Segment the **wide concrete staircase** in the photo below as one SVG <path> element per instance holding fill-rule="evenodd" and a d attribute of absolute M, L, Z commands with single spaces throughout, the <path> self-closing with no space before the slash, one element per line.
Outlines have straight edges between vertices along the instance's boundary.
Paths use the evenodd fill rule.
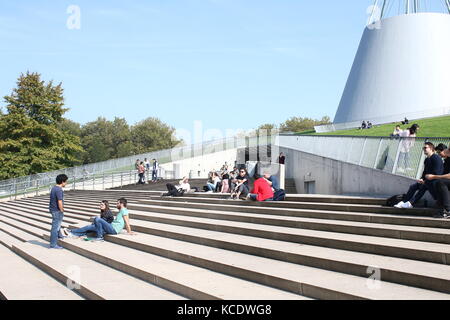
<path fill-rule="evenodd" d="M 4 203 L 0 215 L 0 241 L 5 247 L 0 247 L 0 255 L 7 263 L 0 266 L 3 275 L 15 273 L 9 277 L 0 277 L 0 291 L 6 299 L 214 299 L 300 300 L 321 299 L 450 299 L 450 221 L 431 218 L 432 209 L 398 209 L 383 207 L 384 199 L 353 197 L 302 195 L 288 195 L 287 201 L 262 203 L 229 200 L 227 195 L 198 193 L 186 195 L 180 198 L 161 197 L 161 191 L 120 190 L 92 191 L 66 191 L 65 202 L 66 212 L 63 226 L 72 228 L 87 225 L 97 213 L 100 200 L 109 200 L 113 205 L 120 196 L 128 198 L 132 229 L 139 234 L 133 236 L 124 234 L 106 237 L 106 242 L 91 242 L 80 239 L 68 239 L 59 242 L 66 250 L 47 250 L 51 219 L 47 213 L 48 196 L 31 198 Z"/>

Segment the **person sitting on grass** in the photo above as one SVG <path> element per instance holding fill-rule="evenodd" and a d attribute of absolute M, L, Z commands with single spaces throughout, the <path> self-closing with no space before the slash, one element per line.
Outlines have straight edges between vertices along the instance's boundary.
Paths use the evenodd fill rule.
<path fill-rule="evenodd" d="M 255 181 L 254 183 L 254 187 L 253 188 L 247 196 L 247 200 L 248 199 L 255 201 L 272 201 L 274 196 L 274 193 L 271 185 L 264 175 L 263 176 Z"/>
<path fill-rule="evenodd" d="M 82 237 L 87 235 L 87 233 L 94 232 L 98 231 L 97 230 L 95 223 L 91 223 L 93 224 L 80 228 L 71 230 L 67 228 L 63 229 L 63 234 L 69 238 L 77 238 Z M 114 216 L 110 209 L 109 203 L 107 200 L 103 200 L 100 204 L 100 218 L 105 220 L 108 223 L 112 223 L 114 219 Z"/>

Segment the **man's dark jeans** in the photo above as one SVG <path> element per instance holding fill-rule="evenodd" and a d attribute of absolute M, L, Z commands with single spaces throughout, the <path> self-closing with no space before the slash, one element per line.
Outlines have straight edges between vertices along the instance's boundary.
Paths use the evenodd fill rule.
<path fill-rule="evenodd" d="M 436 182 L 435 180 L 433 181 L 427 181 L 423 184 L 417 183 L 411 185 L 406 195 L 404 202 L 408 202 L 408 201 L 412 204 L 416 203 L 418 201 L 425 195 L 426 191 L 429 191 L 433 198 L 436 200 L 437 198 L 435 188 Z"/>
<path fill-rule="evenodd" d="M 447 211 L 450 211 L 450 193 L 449 195 L 450 189 L 450 180 L 446 179 L 436 180 L 436 188 L 438 201 L 440 202 Z"/>

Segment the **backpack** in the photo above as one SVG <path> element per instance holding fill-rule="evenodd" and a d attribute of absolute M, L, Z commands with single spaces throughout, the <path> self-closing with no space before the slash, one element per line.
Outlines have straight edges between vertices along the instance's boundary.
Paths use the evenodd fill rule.
<path fill-rule="evenodd" d="M 386 206 L 391 207 L 393 207 L 404 199 L 405 195 L 404 194 L 400 195 L 395 195 L 386 200 Z"/>
<path fill-rule="evenodd" d="M 273 201 L 284 201 L 286 196 L 286 194 L 284 190 L 282 189 L 280 189 L 275 192 L 273 197 Z"/>

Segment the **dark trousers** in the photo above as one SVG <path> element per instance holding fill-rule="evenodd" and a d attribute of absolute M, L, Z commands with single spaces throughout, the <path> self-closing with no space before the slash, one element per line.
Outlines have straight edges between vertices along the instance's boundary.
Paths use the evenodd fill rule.
<path fill-rule="evenodd" d="M 447 211 L 450 211 L 450 193 L 449 195 L 450 189 L 450 180 L 446 179 L 436 180 L 435 190 L 436 188 L 437 198 L 439 202 L 440 202 Z"/>
<path fill-rule="evenodd" d="M 139 174 L 139 179 L 138 184 L 145 184 L 144 177 L 144 173 L 139 173 L 138 176 Z"/>
<path fill-rule="evenodd" d="M 164 195 L 168 196 L 182 196 L 183 194 L 179 192 L 175 186 L 173 184 L 167 183 L 166 186 L 168 191 L 169 192 Z"/>
<path fill-rule="evenodd" d="M 408 201 L 412 204 L 416 203 L 418 201 L 424 196 L 427 191 L 429 191 L 433 198 L 437 199 L 435 188 L 436 182 L 435 180 L 433 181 L 427 181 L 423 184 L 417 183 L 411 185 L 407 193 L 404 201 L 406 202 Z"/>

